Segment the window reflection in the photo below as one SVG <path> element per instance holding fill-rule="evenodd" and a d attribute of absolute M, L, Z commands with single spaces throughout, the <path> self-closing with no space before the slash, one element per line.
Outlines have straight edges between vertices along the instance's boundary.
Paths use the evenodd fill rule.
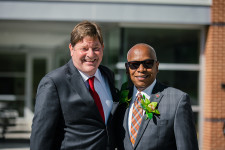
<path fill-rule="evenodd" d="M 138 43 L 146 43 L 152 46 L 156 51 L 158 59 L 162 63 L 199 63 L 199 40 L 200 30 L 198 29 L 169 29 L 137 28 L 125 28 L 122 30 L 124 38 L 123 48 L 124 54 L 134 45 Z M 120 60 L 125 62 L 126 58 L 126 55 L 125 55 L 124 56 L 124 60 Z"/>
<path fill-rule="evenodd" d="M 191 104 L 193 105 L 197 105 L 199 104 L 198 97 L 198 71 L 170 71 L 160 70 L 157 76 L 158 79 L 163 83 L 168 85 L 179 89 L 189 94 L 189 95 L 191 99 Z"/>

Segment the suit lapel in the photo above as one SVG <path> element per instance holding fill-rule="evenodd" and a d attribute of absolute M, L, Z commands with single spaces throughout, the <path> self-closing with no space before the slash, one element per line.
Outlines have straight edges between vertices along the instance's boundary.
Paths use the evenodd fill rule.
<path fill-rule="evenodd" d="M 133 149 L 132 143 L 131 143 L 130 139 L 130 135 L 128 125 L 129 110 L 129 108 L 127 108 L 125 112 L 124 121 L 123 122 L 123 126 L 125 130 L 126 131 L 128 131 L 124 134 L 126 134 L 124 140 L 125 138 L 124 142 L 124 145 L 128 146 L 127 150 L 128 149 Z"/>
<path fill-rule="evenodd" d="M 128 146 L 127 147 L 126 149 L 131 149 L 131 150 L 135 148 L 133 147 L 130 139 L 130 135 L 128 125 L 128 120 L 129 116 L 130 104 L 128 108 L 126 108 L 126 109 L 123 121 L 123 128 L 124 128 L 126 132 L 125 131 L 124 145 Z M 128 85 L 127 89 L 129 90 L 128 99 L 132 98 L 130 99 L 132 99 L 133 91 L 133 86 L 134 86 L 132 82 L 129 80 L 128 81 Z"/>
<path fill-rule="evenodd" d="M 82 99 L 82 101 L 88 105 L 93 105 L 94 103 L 94 101 L 92 97 L 83 80 L 79 72 L 74 66 L 72 61 L 71 59 L 68 63 L 68 67 L 69 67 L 67 74 L 68 79 L 73 89 L 75 90 L 76 94 L 78 94 Z M 96 108 L 97 110 L 97 107 Z"/>
<path fill-rule="evenodd" d="M 75 92 L 82 98 L 82 102 L 83 102 L 87 105 L 95 105 L 94 109 L 96 109 L 96 112 L 99 112 L 98 110 L 97 106 L 95 104 L 94 100 L 86 86 L 82 78 L 82 77 L 79 72 L 74 65 L 71 59 L 68 63 L 68 69 L 66 72 L 66 76 L 67 76 L 70 83 Z M 113 104 L 111 112 L 108 119 L 108 123 L 112 118 L 112 117 L 115 112 L 116 108 L 117 108 L 119 103 L 118 100 L 119 99 L 117 95 L 114 87 L 112 81 L 113 83 L 113 77 L 110 73 L 110 72 L 105 69 L 105 67 L 101 66 L 99 66 L 99 69 L 103 77 L 105 77 L 109 84 L 110 90 L 114 101 Z M 100 112 L 99 115 L 99 116 L 102 120 L 101 114 L 100 116 Z"/>
<path fill-rule="evenodd" d="M 119 106 L 119 102 L 113 102 L 112 110 L 111 111 L 108 118 L 107 124 L 110 124 L 111 120 L 112 121 L 114 114 L 115 113 L 118 106 Z"/>
<path fill-rule="evenodd" d="M 149 122 L 153 122 L 154 119 L 152 117 L 151 121 L 148 117 L 146 120 L 146 114 L 144 114 L 140 127 L 138 133 L 135 143 L 134 148 L 135 149 L 140 141 L 141 138 L 147 127 L 149 123 Z M 163 96 L 164 95 L 160 92 L 156 92 L 159 91 L 160 87 L 159 89 L 160 86 L 158 82 L 156 82 L 156 84 L 153 89 L 153 91 L 150 97 L 150 102 L 157 102 L 159 106 L 161 100 Z M 152 130 L 151 127 L 150 130 Z M 153 116 L 154 118 L 154 115 Z"/>

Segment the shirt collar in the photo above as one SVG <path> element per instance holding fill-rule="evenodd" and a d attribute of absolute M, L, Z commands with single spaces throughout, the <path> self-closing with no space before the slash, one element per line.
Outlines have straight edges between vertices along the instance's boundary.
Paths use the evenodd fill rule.
<path fill-rule="evenodd" d="M 90 76 L 84 73 L 79 70 L 78 70 L 81 75 L 84 82 L 85 82 L 91 77 L 93 76 Z M 94 75 L 96 79 L 99 79 L 97 80 L 101 81 L 101 74 L 99 69 L 97 69 Z"/>

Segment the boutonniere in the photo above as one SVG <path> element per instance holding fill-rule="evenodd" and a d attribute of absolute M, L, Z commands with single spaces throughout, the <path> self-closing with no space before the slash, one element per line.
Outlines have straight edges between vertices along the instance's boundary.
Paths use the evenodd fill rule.
<path fill-rule="evenodd" d="M 128 82 L 126 82 L 122 84 L 121 89 L 119 93 L 119 102 L 120 104 L 125 103 L 126 103 L 127 107 L 129 106 L 129 101 L 130 103 L 131 98 L 128 98 L 129 92 L 129 90 L 127 90 L 127 86 Z"/>
<path fill-rule="evenodd" d="M 141 100 L 141 105 L 142 109 L 144 109 L 146 114 L 146 118 L 145 119 L 149 118 L 151 120 L 153 116 L 153 114 L 159 115 L 161 113 L 156 108 L 158 104 L 157 102 L 149 102 L 151 101 L 144 96 L 146 95 L 143 95 L 143 98 Z M 157 98 L 160 96 L 157 94 L 156 97 Z"/>

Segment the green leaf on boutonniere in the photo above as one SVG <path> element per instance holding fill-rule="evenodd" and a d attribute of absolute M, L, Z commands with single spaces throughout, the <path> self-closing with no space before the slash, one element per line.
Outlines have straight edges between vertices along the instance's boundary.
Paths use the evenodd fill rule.
<path fill-rule="evenodd" d="M 120 102 L 123 103 L 128 101 L 128 97 L 129 91 L 128 90 L 124 90 L 120 92 Z"/>
<path fill-rule="evenodd" d="M 128 107 L 129 105 L 129 103 L 131 99 L 132 98 L 128 99 L 129 91 L 128 89 L 127 91 L 127 88 L 128 82 L 126 82 L 122 84 L 121 89 L 119 93 L 119 102 L 122 103 L 126 103 L 127 105 Z"/>
<path fill-rule="evenodd" d="M 127 90 L 128 82 L 124 82 L 126 83 L 123 83 L 121 87 L 121 91 L 126 90 Z"/>
<path fill-rule="evenodd" d="M 153 114 L 155 114 L 159 115 L 160 113 L 156 108 L 158 104 L 157 102 L 149 102 L 151 101 L 144 96 L 146 95 L 143 95 L 143 98 L 141 100 L 141 106 L 145 111 L 146 115 L 146 119 L 149 118 L 151 120 L 153 116 Z"/>
<path fill-rule="evenodd" d="M 149 118 L 151 120 L 153 116 L 153 113 L 146 113 L 147 117 L 145 119 Z"/>

